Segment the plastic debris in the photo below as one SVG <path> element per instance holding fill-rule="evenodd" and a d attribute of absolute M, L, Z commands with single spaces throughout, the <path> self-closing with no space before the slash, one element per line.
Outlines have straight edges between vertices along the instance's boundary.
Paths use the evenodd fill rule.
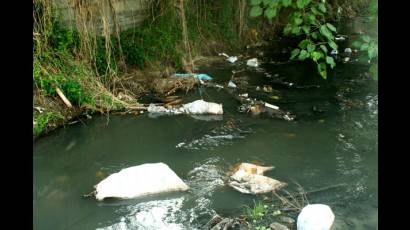
<path fill-rule="evenodd" d="M 338 41 L 343 41 L 347 38 L 341 36 L 339 37 L 335 37 L 335 40 Z"/>
<path fill-rule="evenodd" d="M 349 57 L 345 57 L 344 60 L 344 62 L 349 62 L 350 60 L 350 58 Z"/>
<path fill-rule="evenodd" d="M 352 53 L 352 52 L 351 48 L 345 48 L 344 52 L 347 53 Z"/>
<path fill-rule="evenodd" d="M 122 169 L 120 172 L 112 174 L 103 180 L 95 186 L 96 190 L 96 199 L 100 201 L 106 198 L 111 198 L 130 199 L 153 194 L 176 191 L 185 191 L 190 188 L 164 163 L 149 163 Z"/>
<path fill-rule="evenodd" d="M 179 77 L 193 77 L 199 79 L 197 80 L 208 81 L 212 81 L 213 79 L 213 78 L 206 74 L 197 74 L 191 73 L 193 74 L 187 73 L 183 74 L 181 73 L 178 73 L 174 74 L 174 76 Z"/>
<path fill-rule="evenodd" d="M 265 102 L 265 104 L 264 105 L 269 108 L 276 109 L 274 110 L 279 110 L 279 107 Z"/>
<path fill-rule="evenodd" d="M 238 59 L 236 56 L 230 56 L 224 53 L 219 53 L 219 56 L 224 56 L 228 58 L 226 60 L 232 63 L 236 62 Z"/>
<path fill-rule="evenodd" d="M 266 92 L 267 92 L 269 93 L 273 91 L 272 86 L 268 85 L 264 85 L 263 87 L 263 91 Z"/>
<path fill-rule="evenodd" d="M 326 205 L 322 204 L 309 204 L 303 208 L 297 219 L 297 230 L 330 230 L 333 224 L 335 217 L 330 207 Z"/>
<path fill-rule="evenodd" d="M 332 50 L 331 53 L 331 55 L 337 55 L 338 53 L 338 51 L 336 50 Z"/>
<path fill-rule="evenodd" d="M 212 103 L 214 102 L 208 102 L 201 100 L 196 100 L 196 101 L 189 103 L 183 105 L 177 108 L 167 108 L 163 106 L 158 106 L 154 104 L 150 104 L 147 109 L 150 114 L 170 114 L 174 115 L 183 114 L 211 114 L 218 115 L 223 114 L 223 111 L 222 104 Z"/>
<path fill-rule="evenodd" d="M 287 184 L 271 178 L 262 175 L 265 172 L 275 168 L 271 166 L 266 167 L 248 163 L 242 163 L 236 168 L 236 172 L 230 177 L 231 181 L 229 182 L 229 186 L 242 193 L 249 194 L 258 194 L 270 192 L 274 191 L 283 187 L 287 185 Z"/>
<path fill-rule="evenodd" d="M 248 97 L 248 93 L 243 93 L 245 94 L 239 94 L 240 97 L 244 97 L 247 98 Z"/>
<path fill-rule="evenodd" d="M 253 58 L 248 60 L 247 61 L 247 65 L 253 67 L 258 67 L 259 65 L 257 58 Z"/>
<path fill-rule="evenodd" d="M 237 86 L 233 81 L 229 81 L 228 83 L 228 87 L 233 88 L 237 88 Z"/>
<path fill-rule="evenodd" d="M 236 56 L 232 56 L 234 57 L 229 57 L 227 60 L 232 63 L 236 62 L 238 59 Z"/>
<path fill-rule="evenodd" d="M 183 105 L 183 110 L 184 108 L 185 113 L 190 114 L 213 114 L 218 115 L 223 114 L 223 111 L 222 104 L 219 104 L 211 102 L 207 102 L 203 100 L 196 100 L 196 101 L 186 104 Z"/>

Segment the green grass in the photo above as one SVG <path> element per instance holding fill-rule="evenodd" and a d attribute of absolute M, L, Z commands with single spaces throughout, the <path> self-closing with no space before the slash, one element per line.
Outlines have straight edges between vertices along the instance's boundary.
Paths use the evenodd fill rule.
<path fill-rule="evenodd" d="M 33 114 L 33 117 L 37 124 L 33 126 L 33 135 L 36 136 L 44 132 L 50 122 L 55 121 L 62 119 L 64 119 L 64 116 L 59 113 L 53 112 L 45 112 L 41 113 L 37 113 Z"/>

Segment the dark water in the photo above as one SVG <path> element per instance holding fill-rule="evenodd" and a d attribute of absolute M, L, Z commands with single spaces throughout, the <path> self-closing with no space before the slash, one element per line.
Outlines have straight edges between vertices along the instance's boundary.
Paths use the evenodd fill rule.
<path fill-rule="evenodd" d="M 366 75 L 368 67 L 353 63 L 339 64 L 326 81 L 317 76 L 315 67 L 305 63 L 268 63 L 275 59 L 270 59 L 258 69 L 248 68 L 242 64 L 220 64 L 201 70 L 214 77 L 216 82 L 224 85 L 231 77 L 231 70 L 246 69 L 237 76 L 248 80 L 250 96 L 258 97 L 296 115 L 296 121 L 275 119 L 265 115 L 255 116 L 238 113 L 239 103 L 232 98 L 242 91 L 232 92 L 210 88 L 192 91 L 185 98 L 186 103 L 201 98 L 207 101 L 223 103 L 224 113 L 222 120 L 203 120 L 199 117 L 183 115 L 152 118 L 146 114 L 139 116 L 121 116 L 97 117 L 59 130 L 35 142 L 33 157 L 33 229 L 197 229 L 214 214 L 235 216 L 243 213 L 245 205 L 250 205 L 262 197 L 240 194 L 224 184 L 229 167 L 239 162 L 258 162 L 276 167 L 266 175 L 291 184 L 294 180 L 308 190 L 312 190 L 342 183 L 346 186 L 308 196 L 309 203 L 324 203 L 331 206 L 336 216 L 334 229 L 376 229 L 378 222 L 378 84 Z M 135 200 L 98 202 L 80 197 L 92 191 L 94 185 L 107 176 L 123 168 L 150 162 L 165 162 L 192 188 L 188 192 L 149 197 Z M 262 93 L 253 89 L 268 83 L 275 90 L 271 93 Z M 271 98 L 278 95 L 279 100 Z"/>

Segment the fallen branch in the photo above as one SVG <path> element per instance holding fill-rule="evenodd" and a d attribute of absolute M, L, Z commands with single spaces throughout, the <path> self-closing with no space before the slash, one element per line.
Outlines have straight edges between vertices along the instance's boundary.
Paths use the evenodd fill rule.
<path fill-rule="evenodd" d="M 317 189 L 304 192 L 300 192 L 296 194 L 292 195 L 286 195 L 287 198 L 291 197 L 294 196 L 292 197 L 301 196 L 306 196 L 308 194 L 320 192 L 327 190 L 336 188 L 345 186 L 348 184 L 344 183 L 340 183 L 342 184 L 338 184 L 325 187 Z"/>
<path fill-rule="evenodd" d="M 72 104 L 70 102 L 65 96 L 59 87 L 56 87 L 56 91 L 59 96 L 68 108 L 72 108 Z"/>

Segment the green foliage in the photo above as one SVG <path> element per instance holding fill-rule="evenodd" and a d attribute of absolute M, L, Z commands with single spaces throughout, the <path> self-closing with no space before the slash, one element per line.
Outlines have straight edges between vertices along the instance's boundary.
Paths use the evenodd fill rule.
<path fill-rule="evenodd" d="M 52 121 L 55 121 L 60 119 L 64 119 L 64 118 L 60 113 L 48 112 L 42 112 L 44 113 L 39 113 L 35 114 L 34 119 L 36 121 L 36 125 L 33 126 L 33 135 L 37 136 L 38 135 L 42 133 L 46 128 L 48 123 Z"/>
<path fill-rule="evenodd" d="M 362 35 L 359 40 L 354 41 L 352 44 L 353 47 L 357 48 L 361 51 L 363 51 L 367 53 L 367 56 L 370 61 L 378 56 L 378 45 L 376 39 L 373 39 L 371 38 L 367 35 Z"/>
<path fill-rule="evenodd" d="M 85 91 L 79 81 L 82 78 L 84 78 L 84 69 L 85 67 L 73 62 L 69 54 L 56 54 L 44 56 L 42 60 L 34 60 L 33 71 L 33 76 L 34 84 L 42 91 L 45 96 L 56 96 L 56 87 L 59 87 L 64 93 L 67 98 L 75 105 L 81 106 L 88 103 L 93 103 L 91 96 L 87 93 Z M 47 68 L 42 66 L 41 63 L 47 63 Z M 45 70 L 49 68 L 49 71 Z"/>
<path fill-rule="evenodd" d="M 368 33 L 362 35 L 356 40 L 352 42 L 352 46 L 359 50 L 362 54 L 361 58 L 368 61 L 368 63 L 372 63 L 369 69 L 370 74 L 372 75 L 374 79 L 378 79 L 378 66 L 377 62 L 378 52 L 378 45 L 377 34 Z M 373 27 L 377 27 L 378 9 L 378 4 L 377 0 L 372 0 L 369 5 L 367 10 L 368 14 L 368 22 L 370 23 L 369 28 Z"/>
<path fill-rule="evenodd" d="M 49 40 L 50 46 L 57 52 L 62 52 L 73 49 L 75 47 L 79 44 L 79 40 L 78 35 L 75 31 L 67 29 L 63 27 L 62 26 L 59 21 L 55 20 L 53 23 L 52 30 Z"/>
<path fill-rule="evenodd" d="M 255 222 L 258 220 L 262 219 L 265 215 L 267 211 L 268 206 L 259 201 L 258 203 L 254 203 L 254 205 L 251 209 L 251 207 L 246 206 L 246 212 L 247 216 L 248 216 Z"/>
<path fill-rule="evenodd" d="M 336 65 L 332 57 L 328 56 L 328 50 L 331 49 L 337 50 L 337 45 L 335 42 L 335 34 L 337 30 L 335 26 L 325 20 L 325 14 L 327 11 L 325 3 L 318 0 L 298 0 L 294 1 L 288 0 L 278 0 L 264 1 L 252 0 L 251 3 L 252 7 L 250 13 L 251 17 L 255 17 L 263 15 L 269 20 L 277 16 L 280 10 L 288 7 L 291 11 L 288 17 L 288 21 L 283 31 L 284 35 L 302 37 L 303 39 L 299 44 L 291 53 L 290 59 L 295 60 L 295 58 L 302 61 L 310 59 L 317 64 L 318 72 L 323 78 L 327 78 L 327 63 L 332 69 Z"/>

